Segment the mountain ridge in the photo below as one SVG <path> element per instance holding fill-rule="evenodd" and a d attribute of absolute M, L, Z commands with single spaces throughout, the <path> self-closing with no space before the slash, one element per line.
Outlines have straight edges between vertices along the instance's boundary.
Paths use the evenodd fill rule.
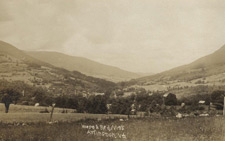
<path fill-rule="evenodd" d="M 169 79 L 169 78 L 176 79 L 174 78 L 184 80 L 186 77 L 188 81 L 189 80 L 196 78 L 193 76 L 194 77 L 190 76 L 195 74 L 197 79 L 197 75 L 204 77 L 219 73 L 225 72 L 225 46 L 224 44 L 221 48 L 208 55 L 202 57 L 188 64 L 176 67 L 166 71 L 150 76 L 142 77 L 143 78 L 138 78 L 137 81 L 142 81 L 142 82 L 150 80 L 166 78 Z"/>
<path fill-rule="evenodd" d="M 53 93 L 61 95 L 63 89 L 65 94 L 69 95 L 78 94 L 82 94 L 83 92 L 87 93 L 102 92 L 106 91 L 106 89 L 114 87 L 115 83 L 101 79 L 87 76 L 77 71 L 69 71 L 65 69 L 57 67 L 37 59 L 33 58 L 22 51 L 11 45 L 5 42 L 0 41 L 0 79 L 3 81 L 13 82 L 17 81 L 21 81 L 29 85 L 36 87 L 41 87 L 46 88 Z"/>
<path fill-rule="evenodd" d="M 26 53 L 31 56 L 42 61 L 44 61 L 55 66 L 64 68 L 70 71 L 74 71 L 75 70 L 83 73 L 90 76 L 101 78 L 115 82 L 124 81 L 140 77 L 141 75 L 136 73 L 123 70 L 117 67 L 112 66 L 99 63 L 83 57 L 80 57 L 68 55 L 62 53 L 49 51 L 27 51 Z"/>

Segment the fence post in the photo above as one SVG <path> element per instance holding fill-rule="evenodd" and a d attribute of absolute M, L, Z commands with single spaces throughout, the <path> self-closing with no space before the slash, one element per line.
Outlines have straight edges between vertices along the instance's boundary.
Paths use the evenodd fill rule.
<path fill-rule="evenodd" d="M 50 123 L 52 120 L 53 113 L 54 111 L 55 103 L 53 103 L 52 106 L 52 108 L 50 116 Z"/>

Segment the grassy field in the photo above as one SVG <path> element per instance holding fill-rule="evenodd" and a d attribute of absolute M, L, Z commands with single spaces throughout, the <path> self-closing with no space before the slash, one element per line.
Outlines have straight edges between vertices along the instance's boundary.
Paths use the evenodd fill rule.
<path fill-rule="evenodd" d="M 49 111 L 51 111 L 51 107 L 37 106 L 38 107 L 32 106 L 18 105 L 10 104 L 9 113 L 40 113 L 40 111 L 44 111 L 46 109 Z M 64 110 L 61 108 L 55 108 L 54 111 L 54 113 L 60 113 Z M 2 103 L 0 103 L 0 113 L 4 113 L 4 104 Z M 65 109 L 67 108 L 63 109 L 68 111 L 68 113 L 70 113 L 74 112 L 74 109 Z"/>
<path fill-rule="evenodd" d="M 112 120 L 94 121 L 90 120 L 73 122 L 67 122 L 51 124 L 44 123 L 40 122 L 25 124 L 26 125 L 18 124 L 0 124 L 0 130 L 1 128 L 0 137 L 1 140 L 34 140 L 65 141 L 115 141 L 119 140 L 138 141 L 221 141 L 225 140 L 225 126 L 224 128 L 225 121 L 225 117 L 200 117 L 196 118 L 176 119 L 137 119 L 131 119 L 127 121 Z M 111 133 L 120 134 L 124 133 L 125 138 L 121 138 L 108 137 L 101 135 L 88 134 L 88 129 L 81 128 L 83 124 L 88 125 L 105 125 L 124 126 L 124 131 L 111 131 Z"/>
<path fill-rule="evenodd" d="M 9 113 L 4 113 L 4 106 L 1 102 L 0 107 L 0 122 L 7 123 L 26 122 L 48 122 L 50 119 L 50 113 L 40 113 L 40 111 L 42 111 L 46 109 L 49 111 L 53 108 L 49 107 L 45 107 L 39 106 L 40 107 L 29 106 L 17 105 L 11 104 L 10 106 Z M 72 109 L 66 109 L 66 108 L 63 110 L 67 110 L 68 113 L 62 113 L 63 109 L 61 108 L 55 108 L 54 111 L 53 117 L 53 121 L 65 122 L 70 121 L 68 122 L 77 121 L 83 119 L 99 119 L 118 118 L 124 118 L 128 116 L 124 115 L 116 115 L 108 114 L 110 115 L 102 114 L 92 114 L 78 113 L 74 113 L 74 110 Z"/>
<path fill-rule="evenodd" d="M 10 113 L 6 114 L 4 112 L 4 106 L 0 103 L 0 140 L 13 140 L 24 141 L 28 140 L 35 141 L 39 140 L 42 141 L 88 141 L 115 141 L 119 140 L 136 141 L 200 141 L 221 141 L 225 140 L 225 117 L 221 116 L 215 117 L 191 117 L 179 119 L 173 118 L 165 118 L 161 117 L 155 118 L 132 118 L 128 120 L 125 118 L 128 116 L 116 115 L 90 114 L 68 113 L 64 114 L 60 112 L 63 109 L 58 108 L 54 114 L 53 117 L 54 122 L 49 122 L 50 113 L 43 114 L 38 112 L 45 107 L 22 106 L 18 105 L 11 105 L 10 109 Z M 107 130 L 108 128 L 103 129 L 104 126 L 109 127 L 113 126 L 116 127 L 123 126 L 124 130 Z M 92 128 L 83 128 L 84 125 L 88 127 L 102 127 L 102 129 Z M 122 117 L 125 120 L 121 120 Z M 114 136 L 109 136 L 113 134 Z"/>

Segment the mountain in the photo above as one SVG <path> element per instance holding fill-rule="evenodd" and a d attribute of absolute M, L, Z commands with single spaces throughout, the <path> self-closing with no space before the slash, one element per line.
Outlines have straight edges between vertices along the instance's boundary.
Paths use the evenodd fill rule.
<path fill-rule="evenodd" d="M 156 73 L 150 73 L 152 72 L 148 73 L 138 72 L 136 73 L 138 74 L 142 77 L 154 75 Z"/>
<path fill-rule="evenodd" d="M 156 74 L 151 76 L 143 77 L 139 79 L 136 79 L 140 82 L 145 82 L 155 80 L 173 80 L 188 81 L 196 79 L 210 76 L 219 74 L 225 72 L 225 45 L 220 48 L 220 49 L 209 55 L 203 57 L 189 64 L 185 65 L 172 69 L 171 70 Z"/>
<path fill-rule="evenodd" d="M 27 63 L 31 62 L 33 63 L 40 64 L 38 63 L 43 64 L 47 65 L 47 63 L 45 63 L 33 58 L 30 56 L 29 56 L 22 51 L 7 43 L 2 41 L 0 41 L 0 50 L 1 56 L 7 55 L 10 56 L 18 61 L 21 60 L 19 61 L 23 61 Z"/>
<path fill-rule="evenodd" d="M 97 77 L 100 78 L 116 82 L 120 81 L 124 81 L 140 77 L 142 75 L 140 75 L 136 73 L 126 71 L 119 68 L 107 65 L 102 64 L 82 57 L 79 57 L 71 56 L 56 52 L 51 52 L 39 51 L 37 52 L 27 52 L 27 54 L 35 58 L 53 65 L 57 67 L 60 67 L 66 69 L 70 71 L 74 71 L 75 70 L 83 73 L 89 76 Z"/>
<path fill-rule="evenodd" d="M 45 62 L 41 61 L 26 54 L 26 53 L 7 43 L 0 40 L 0 80 L 10 82 L 21 81 L 29 85 L 36 87 L 40 87 L 44 88 L 53 93 L 57 95 L 62 95 L 60 94 L 64 93 L 68 95 L 71 95 L 79 93 L 84 94 L 82 93 L 104 92 L 109 88 L 113 88 L 115 85 L 115 83 L 101 79 L 87 76 L 77 71 L 69 71 L 65 69 L 54 66 Z"/>
<path fill-rule="evenodd" d="M 126 82 L 124 85 L 128 87 L 127 89 L 133 88 L 131 89 L 143 88 L 148 91 L 152 93 L 163 93 L 161 94 L 170 93 L 176 94 L 177 98 L 183 98 L 190 97 L 194 95 L 204 95 L 211 94 L 215 90 L 225 90 L 225 45 L 218 50 L 213 53 L 198 59 L 192 63 L 174 68 L 170 70 L 159 73 L 154 75 L 143 77 Z"/>

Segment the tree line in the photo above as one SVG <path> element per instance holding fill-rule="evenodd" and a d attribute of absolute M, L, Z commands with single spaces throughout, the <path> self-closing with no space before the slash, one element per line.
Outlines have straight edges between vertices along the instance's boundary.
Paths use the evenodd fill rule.
<path fill-rule="evenodd" d="M 122 96 L 114 97 L 111 95 L 113 90 L 106 91 L 104 95 L 96 95 L 98 96 L 93 95 L 85 97 L 81 94 L 70 96 L 64 95 L 56 97 L 43 88 L 38 88 L 29 86 L 22 83 L 4 83 L 0 82 L 0 97 L 3 103 L 6 103 L 7 99 L 9 99 L 10 103 L 26 105 L 35 105 L 35 103 L 39 103 L 42 106 L 49 106 L 53 104 L 51 103 L 56 103 L 56 107 L 65 108 L 71 108 L 76 110 L 81 113 L 89 113 L 104 114 L 109 112 L 115 114 L 131 114 L 131 110 L 139 111 L 156 112 L 162 110 L 162 105 L 174 106 L 179 105 L 184 102 L 187 105 L 196 106 L 200 100 L 204 100 L 208 106 L 210 102 L 217 103 L 217 108 L 219 109 L 223 108 L 223 104 L 224 90 L 216 90 L 209 94 L 201 94 L 179 99 L 177 99 L 176 95 L 170 92 L 166 97 L 162 94 L 155 93 L 151 94 L 147 93 L 144 91 L 140 91 L 140 93 L 131 95 L 126 97 Z M 5 98 L 6 96 L 7 93 L 9 98 Z"/>

